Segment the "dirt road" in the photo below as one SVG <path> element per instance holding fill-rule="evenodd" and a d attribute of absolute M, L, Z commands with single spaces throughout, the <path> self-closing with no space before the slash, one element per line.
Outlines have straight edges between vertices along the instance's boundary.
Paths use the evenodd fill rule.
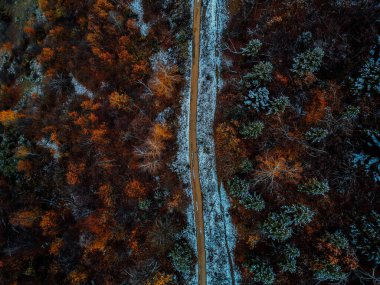
<path fill-rule="evenodd" d="M 194 0 L 193 23 L 192 59 L 191 82 L 190 114 L 189 135 L 189 154 L 191 177 L 194 205 L 194 212 L 196 225 L 196 229 L 198 264 L 198 285 L 207 285 L 206 270 L 206 258 L 205 247 L 204 224 L 203 211 L 202 194 L 199 175 L 199 163 L 197 147 L 197 110 L 199 67 L 200 45 L 201 13 L 202 0 Z"/>

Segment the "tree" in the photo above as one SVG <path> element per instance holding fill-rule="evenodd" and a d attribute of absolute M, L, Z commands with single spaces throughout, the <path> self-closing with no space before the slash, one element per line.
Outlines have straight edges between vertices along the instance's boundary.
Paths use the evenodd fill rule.
<path fill-rule="evenodd" d="M 300 250 L 296 247 L 293 245 L 287 244 L 283 247 L 282 247 L 280 252 L 279 253 L 281 257 L 281 260 L 279 261 L 279 265 L 283 273 L 284 272 L 295 273 L 297 268 L 297 260 L 300 256 Z"/>
<path fill-rule="evenodd" d="M 268 262 L 264 261 L 261 259 L 255 258 L 250 266 L 249 266 L 248 270 L 253 274 L 252 278 L 254 282 L 258 282 L 263 284 L 264 285 L 270 285 L 274 283 L 276 278 L 276 274 L 275 274 L 273 269 Z"/>
<path fill-rule="evenodd" d="M 230 193 L 232 197 L 236 198 L 243 207 L 248 210 L 262 211 L 265 207 L 265 202 L 261 195 L 262 194 L 260 194 L 256 192 L 250 193 L 249 190 L 249 184 L 248 182 L 237 177 L 232 178 L 234 179 L 228 181 L 228 186 L 230 190 Z"/>
<path fill-rule="evenodd" d="M 304 184 L 298 186 L 298 191 L 307 193 L 311 195 L 323 195 L 330 191 L 330 188 L 327 180 L 319 181 L 318 179 L 314 178 L 310 179 Z"/>
<path fill-rule="evenodd" d="M 374 211 L 373 211 L 367 215 L 361 217 L 355 224 L 351 226 L 351 241 L 359 253 L 367 257 L 368 261 L 372 262 L 376 265 L 380 265 L 380 242 L 379 238 L 380 234 L 380 214 Z"/>
<path fill-rule="evenodd" d="M 275 241 L 284 241 L 288 239 L 292 236 L 294 226 L 302 226 L 310 223 L 315 213 L 307 207 L 301 204 L 295 204 L 288 206 L 283 206 L 280 212 L 276 213 L 270 213 L 265 222 L 261 226 L 261 233 L 265 236 Z"/>
<path fill-rule="evenodd" d="M 380 94 L 380 59 L 378 49 L 380 45 L 380 37 L 378 37 L 378 41 L 376 45 L 372 48 L 370 52 L 370 56 L 371 56 L 361 69 L 358 77 L 355 79 L 351 88 L 352 93 L 357 96 L 362 96 L 362 95 L 370 97 L 371 96 L 375 97 Z"/>
<path fill-rule="evenodd" d="M 14 226 L 24 227 L 27 228 L 31 228 L 33 227 L 36 220 L 40 218 L 40 211 L 37 209 L 33 209 L 29 210 L 21 210 L 12 214 L 10 217 L 10 223 Z"/>
<path fill-rule="evenodd" d="M 77 164 L 73 162 L 69 162 L 68 166 L 67 167 L 66 179 L 68 184 L 71 185 L 76 185 L 80 183 L 80 175 L 84 172 L 85 168 L 85 164 L 83 163 L 81 163 Z"/>
<path fill-rule="evenodd" d="M 329 131 L 325 129 L 321 128 L 311 128 L 310 130 L 305 133 L 305 138 L 312 143 L 319 143 L 326 139 L 329 134 Z"/>
<path fill-rule="evenodd" d="M 155 73 L 149 84 L 150 89 L 152 90 L 153 94 L 159 97 L 163 97 L 170 98 L 172 97 L 175 90 L 176 84 L 179 82 L 180 78 L 178 74 L 178 65 L 166 65 L 160 62 Z"/>
<path fill-rule="evenodd" d="M 254 90 L 250 90 L 247 96 L 244 101 L 244 104 L 248 107 L 255 110 L 257 112 L 263 111 L 264 110 L 268 107 L 269 103 L 269 92 L 267 88 L 265 87 L 261 87 Z"/>
<path fill-rule="evenodd" d="M 261 121 L 253 121 L 255 122 L 251 122 L 245 125 L 241 128 L 240 133 L 242 135 L 246 138 L 252 138 L 257 139 L 261 134 L 264 128 L 264 123 Z"/>
<path fill-rule="evenodd" d="M 242 54 L 248 56 L 253 57 L 257 55 L 260 50 L 262 46 L 262 42 L 258 39 L 253 39 L 249 41 L 246 47 L 241 49 Z"/>
<path fill-rule="evenodd" d="M 290 217 L 284 213 L 279 212 L 281 213 L 270 213 L 266 220 L 265 221 L 262 225 L 260 229 L 262 234 L 266 237 L 267 237 L 275 241 L 284 241 L 288 239 L 292 236 L 293 232 L 293 231 L 292 227 L 293 223 Z"/>
<path fill-rule="evenodd" d="M 167 285 L 172 283 L 173 279 L 173 275 L 162 273 L 159 272 L 154 275 L 153 280 L 149 280 L 143 285 Z"/>
<path fill-rule="evenodd" d="M 317 47 L 313 49 L 310 49 L 298 55 L 293 59 L 293 63 L 291 71 L 295 73 L 297 76 L 302 77 L 306 75 L 308 73 L 314 73 L 318 71 L 322 63 L 322 60 L 324 56 L 324 52 L 322 48 Z"/>
<path fill-rule="evenodd" d="M 172 262 L 173 267 L 179 272 L 183 274 L 190 274 L 193 270 L 193 252 L 190 246 L 186 243 L 180 243 L 182 244 L 177 243 L 174 247 L 169 253 L 169 256 Z"/>
<path fill-rule="evenodd" d="M 115 109 L 120 110 L 126 111 L 130 109 L 131 107 L 131 99 L 128 95 L 124 94 L 119 94 L 119 93 L 115 91 L 116 92 L 112 92 L 109 98 L 110 106 Z"/>
<path fill-rule="evenodd" d="M 218 125 L 216 129 L 216 148 L 219 154 L 222 154 L 219 158 L 223 166 L 223 170 L 222 170 L 227 177 L 231 176 L 240 166 L 240 162 L 245 155 L 245 151 L 242 147 L 243 145 L 238 137 L 238 134 L 235 128 L 231 124 L 223 123 Z"/>
<path fill-rule="evenodd" d="M 335 264 L 322 264 L 314 273 L 314 278 L 320 282 L 330 281 L 331 282 L 343 282 L 347 280 L 349 273 L 342 272 L 342 270 L 340 266 Z"/>
<path fill-rule="evenodd" d="M 253 66 L 252 71 L 244 76 L 244 79 L 247 85 L 253 87 L 258 87 L 263 85 L 264 84 L 272 81 L 273 66 L 270 62 L 266 62 L 260 61 L 260 62 Z"/>
<path fill-rule="evenodd" d="M 15 111 L 11 110 L 7 110 L 3 111 L 0 111 L 0 123 L 4 125 L 5 126 L 9 126 L 17 120 L 19 116 Z"/>
<path fill-rule="evenodd" d="M 264 155 L 257 156 L 256 160 L 259 164 L 255 172 L 255 182 L 264 184 L 271 190 L 278 185 L 279 182 L 289 183 L 294 184 L 298 183 L 301 178 L 301 174 L 303 170 L 301 163 L 295 160 L 296 157 L 290 152 L 284 152 L 280 150 L 272 150 Z"/>
<path fill-rule="evenodd" d="M 285 110 L 290 104 L 290 102 L 289 97 L 285 96 L 280 96 L 280 97 L 273 99 L 275 100 L 270 100 L 268 113 L 266 114 L 270 115 L 273 114 L 275 115 L 282 114 Z"/>
<path fill-rule="evenodd" d="M 288 206 L 284 206 L 281 208 L 283 213 L 285 214 L 291 218 L 293 224 L 297 226 L 305 225 L 311 222 L 315 214 L 314 212 L 304 205 L 300 204 L 295 204 Z"/>
<path fill-rule="evenodd" d="M 53 236 L 57 234 L 59 229 L 58 228 L 58 221 L 59 217 L 57 213 L 54 211 L 46 211 L 42 216 L 40 223 L 40 227 L 43 233 L 43 235 L 49 236 Z"/>

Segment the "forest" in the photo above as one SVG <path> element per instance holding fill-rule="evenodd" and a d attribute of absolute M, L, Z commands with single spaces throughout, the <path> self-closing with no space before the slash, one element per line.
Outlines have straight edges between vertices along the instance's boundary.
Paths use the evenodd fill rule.
<path fill-rule="evenodd" d="M 0 284 L 8 285 L 176 285 L 304 285 L 319 284 L 380 285 L 380 30 L 380 3 L 372 0 L 0 0 Z"/>

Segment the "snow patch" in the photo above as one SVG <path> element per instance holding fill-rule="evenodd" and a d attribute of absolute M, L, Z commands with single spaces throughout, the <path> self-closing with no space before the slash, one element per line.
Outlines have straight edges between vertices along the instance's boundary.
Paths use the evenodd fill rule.
<path fill-rule="evenodd" d="M 53 158 L 57 160 L 58 159 L 59 159 L 61 155 L 60 154 L 59 146 L 54 142 L 45 138 L 44 138 L 37 143 L 38 145 L 49 149 L 53 155 Z"/>
<path fill-rule="evenodd" d="M 75 93 L 79 95 L 84 95 L 92 99 L 93 97 L 94 99 L 94 93 L 89 90 L 83 85 L 71 74 L 70 73 L 71 79 L 72 77 L 71 82 L 74 87 Z"/>
<path fill-rule="evenodd" d="M 148 24 L 144 22 L 143 17 L 144 19 L 144 12 L 142 4 L 142 0 L 133 0 L 129 6 L 133 13 L 137 15 L 137 22 L 140 29 L 141 34 L 145 37 L 148 35 L 149 29 L 150 28 Z"/>

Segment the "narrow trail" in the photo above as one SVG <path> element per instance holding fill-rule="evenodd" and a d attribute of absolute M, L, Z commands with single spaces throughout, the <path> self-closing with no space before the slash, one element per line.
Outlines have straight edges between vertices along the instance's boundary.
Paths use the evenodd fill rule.
<path fill-rule="evenodd" d="M 202 0 L 194 0 L 193 23 L 192 59 L 190 96 L 190 113 L 189 136 L 189 156 L 191 176 L 191 181 L 194 204 L 194 212 L 196 227 L 197 250 L 198 260 L 198 285 L 207 285 L 206 268 L 206 262 L 205 241 L 204 228 L 203 205 L 199 173 L 199 164 L 197 140 L 197 113 L 198 91 L 199 68 L 200 46 L 201 14 Z"/>

